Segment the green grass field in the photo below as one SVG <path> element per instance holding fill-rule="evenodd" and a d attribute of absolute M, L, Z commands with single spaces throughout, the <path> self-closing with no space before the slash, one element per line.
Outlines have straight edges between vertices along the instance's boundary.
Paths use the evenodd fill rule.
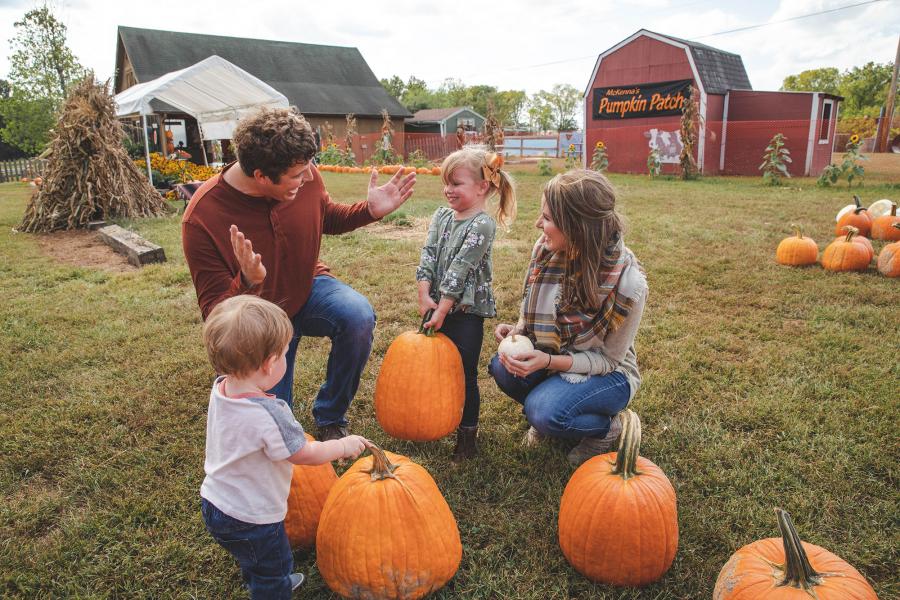
<path fill-rule="evenodd" d="M 720 567 L 739 546 L 777 534 L 775 506 L 790 511 L 803 540 L 826 547 L 860 569 L 883 600 L 900 596 L 897 474 L 900 364 L 900 282 L 876 273 L 833 274 L 816 267 L 795 270 L 774 264 L 774 247 L 796 222 L 823 247 L 833 238 L 834 212 L 852 200 L 846 186 L 818 190 L 812 180 L 790 180 L 790 187 L 765 188 L 759 178 L 707 179 L 689 182 L 612 175 L 630 228 L 625 240 L 647 267 L 651 296 L 636 343 L 644 382 L 632 405 L 644 422 L 642 454 L 663 468 L 677 491 L 681 543 L 673 566 L 660 582 L 637 591 L 592 584 L 570 568 L 556 544 L 559 499 L 571 472 L 562 442 L 526 450 L 520 442 L 527 427 L 516 404 L 502 395 L 482 370 L 481 457 L 455 469 L 449 463 L 452 439 L 419 445 L 389 439 L 375 422 L 372 400 L 375 378 L 386 348 L 396 335 L 417 325 L 414 273 L 424 232 L 409 228 L 404 236 L 365 230 L 324 240 L 323 256 L 337 275 L 368 297 L 379 315 L 374 351 L 350 414 L 354 431 L 422 464 L 432 473 L 457 518 L 464 549 L 459 573 L 435 598 L 709 598 Z M 0 184 L 0 545 L 0 596 L 11 598 L 244 598 L 238 568 L 204 531 L 199 509 L 208 386 L 213 375 L 201 345 L 199 312 L 180 246 L 179 216 L 127 224 L 164 247 L 170 262 L 127 273 L 62 265 L 44 254 L 34 236 L 12 232 L 22 215 L 29 190 L 22 184 Z M 515 319 L 544 177 L 525 171 L 518 174 L 520 219 L 495 244 L 495 284 L 500 316 L 485 327 Z M 324 375 L 328 341 L 304 339 L 299 352 L 295 396 L 297 419 L 312 430 L 311 401 Z M 402 209 L 416 228 L 441 202 L 439 178 L 421 176 L 413 199 Z M 349 203 L 364 195 L 366 175 L 324 174 L 333 199 Z M 309 578 L 300 598 L 329 598 L 312 553 L 297 552 L 296 561 Z M 900 199 L 897 178 L 872 175 L 858 192 L 866 205 L 881 197 Z M 495 351 L 492 337 L 485 336 L 482 363 Z"/>

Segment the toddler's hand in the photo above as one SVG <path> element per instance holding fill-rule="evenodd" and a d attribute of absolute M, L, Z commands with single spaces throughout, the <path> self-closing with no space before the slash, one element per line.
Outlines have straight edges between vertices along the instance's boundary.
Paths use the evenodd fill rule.
<path fill-rule="evenodd" d="M 340 439 L 343 451 L 342 458 L 355 458 L 364 451 L 367 446 L 368 442 L 364 437 L 357 435 L 350 435 Z"/>

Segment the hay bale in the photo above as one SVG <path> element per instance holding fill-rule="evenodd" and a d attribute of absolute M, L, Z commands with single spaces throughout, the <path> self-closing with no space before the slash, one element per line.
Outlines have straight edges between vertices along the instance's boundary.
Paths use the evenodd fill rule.
<path fill-rule="evenodd" d="M 48 232 L 64 229 L 85 228 L 89 222 L 102 219 L 162 216 L 171 209 L 129 158 L 122 142 L 124 133 L 115 113 L 114 99 L 107 91 L 107 85 L 94 82 L 92 73 L 72 89 L 63 107 L 48 149 L 43 155 L 48 159 L 43 184 L 32 196 L 19 229 L 26 232 Z"/>

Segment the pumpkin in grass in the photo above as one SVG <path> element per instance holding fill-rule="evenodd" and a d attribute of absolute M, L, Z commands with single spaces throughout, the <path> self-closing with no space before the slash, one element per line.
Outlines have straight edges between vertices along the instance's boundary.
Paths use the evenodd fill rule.
<path fill-rule="evenodd" d="M 848 225 L 848 231 L 845 237 L 837 239 L 827 246 L 823 252 L 821 261 L 822 265 L 826 270 L 839 272 L 844 271 L 866 271 L 872 258 L 871 251 L 861 244 L 852 241 L 858 230 L 854 227 Z"/>
<path fill-rule="evenodd" d="M 780 264 L 794 266 L 803 266 L 817 263 L 818 253 L 818 247 L 811 237 L 803 236 L 799 225 L 792 225 L 795 234 L 784 239 L 780 242 L 776 250 L 776 261 Z"/>
<path fill-rule="evenodd" d="M 852 239 L 852 242 L 856 243 L 866 248 L 868 252 L 870 262 L 875 254 L 873 244 L 868 238 L 855 234 Z M 850 226 L 845 226 L 844 229 L 843 235 L 836 237 L 834 241 L 846 240 L 847 233 L 850 231 Z"/>
<path fill-rule="evenodd" d="M 888 277 L 900 277 L 900 241 L 884 245 L 878 257 L 877 266 L 879 272 Z M 900 233 L 900 223 L 895 223 L 892 227 L 897 229 Z"/>
<path fill-rule="evenodd" d="M 743 547 L 733 554 L 720 572 L 713 591 L 713 600 L 878 600 L 874 590 L 856 569 L 836 555 L 821 547 L 801 541 L 788 513 L 780 509 L 776 509 L 781 537 L 759 540 Z"/>
<path fill-rule="evenodd" d="M 338 479 L 337 475 L 331 463 L 327 463 L 320 465 L 293 465 L 292 479 L 287 503 L 288 508 L 284 521 L 286 533 L 292 548 L 311 548 L 315 543 L 317 529 L 321 513 L 330 489 Z M 305 434 L 307 441 L 315 441 L 311 435 Z"/>
<path fill-rule="evenodd" d="M 461 421 L 465 395 L 465 389 L 462 359 L 455 345 L 446 335 L 420 327 L 418 331 L 408 331 L 397 337 L 388 348 L 377 377 L 374 398 L 376 418 L 385 432 L 395 438 L 414 441 L 430 441 L 439 439 L 456 430 Z M 432 314 L 429 310 L 423 320 L 423 325 Z"/>
<path fill-rule="evenodd" d="M 591 580 L 619 586 L 641 586 L 659 580 L 672 564 L 678 546 L 678 529 L 675 491 L 665 474 L 651 461 L 639 456 L 641 433 L 640 420 L 632 410 L 626 410 L 621 413 L 623 428 L 617 452 L 593 457 L 581 465 L 571 477 L 562 496 L 559 514 L 559 544 L 568 562 L 577 570 Z"/>
<path fill-rule="evenodd" d="M 888 241 L 900 241 L 900 231 L 892 226 L 900 222 L 900 216 L 897 215 L 897 204 L 893 202 L 889 213 L 878 217 L 873 220 L 871 231 L 871 235 L 872 239 Z"/>
<path fill-rule="evenodd" d="M 431 175 L 438 176 L 442 175 L 441 174 L 441 168 L 439 167 L 433 167 L 431 170 Z"/>
<path fill-rule="evenodd" d="M 854 195 L 855 208 L 843 214 L 837 221 L 835 229 L 835 235 L 842 235 L 846 226 L 852 226 L 858 229 L 858 234 L 867 238 L 871 230 L 872 220 L 867 208 L 861 206 L 860 200 L 858 196 Z"/>
<path fill-rule="evenodd" d="M 360 459 L 350 467 L 333 487 L 323 509 L 316 540 L 316 561 L 321 576 L 331 590 L 347 598 L 386 599 L 418 599 L 444 586 L 457 572 L 462 556 L 462 547 L 456 520 L 433 479 L 425 469 L 405 457 L 384 451 L 371 445 L 372 455 Z"/>

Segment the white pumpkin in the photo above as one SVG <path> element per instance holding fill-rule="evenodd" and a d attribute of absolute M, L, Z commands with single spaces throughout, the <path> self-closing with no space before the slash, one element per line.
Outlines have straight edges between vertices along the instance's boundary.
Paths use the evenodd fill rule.
<path fill-rule="evenodd" d="M 519 334 L 511 334 L 502 340 L 498 347 L 498 353 L 508 356 L 513 357 L 517 356 L 526 352 L 532 351 L 534 347 L 530 339 L 526 336 Z"/>
<path fill-rule="evenodd" d="M 873 220 L 880 216 L 891 214 L 892 200 L 886 199 L 880 199 L 871 204 L 868 209 L 869 214 Z"/>

